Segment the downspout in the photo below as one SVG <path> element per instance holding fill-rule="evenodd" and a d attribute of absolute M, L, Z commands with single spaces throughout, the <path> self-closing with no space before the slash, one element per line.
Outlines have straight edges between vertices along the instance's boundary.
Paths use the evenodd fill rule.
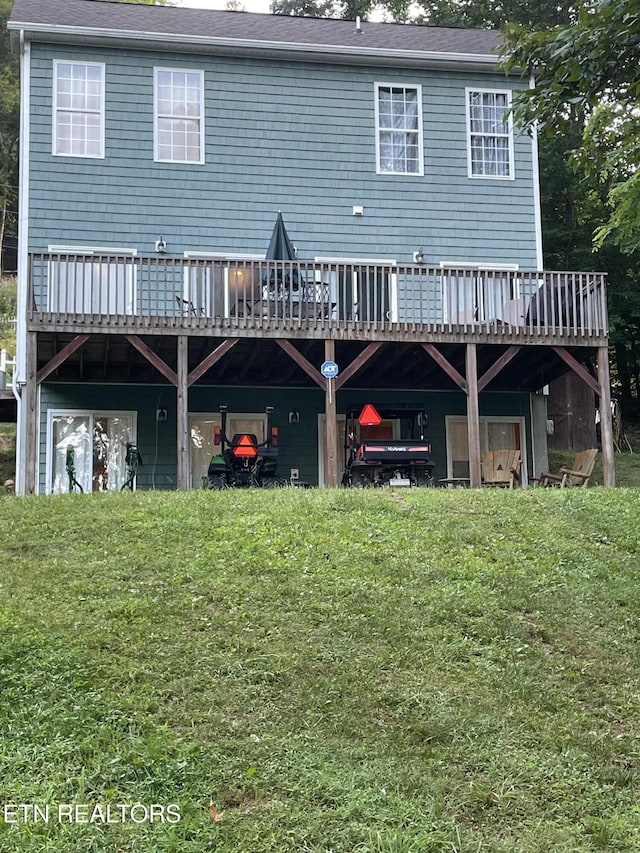
<path fill-rule="evenodd" d="M 30 44 L 26 41 L 24 30 L 19 32 L 21 81 L 20 124 L 20 147 L 18 241 L 18 278 L 16 344 L 16 362 L 12 385 L 12 389 L 17 402 L 16 457 L 16 494 L 25 494 L 24 473 L 25 420 L 22 410 L 22 389 L 26 382 L 25 347 L 26 340 L 28 272 L 29 165 L 30 129 Z"/>
<path fill-rule="evenodd" d="M 540 188 L 540 180 L 539 157 L 537 124 L 534 124 L 532 128 L 532 156 L 533 162 L 532 167 L 534 212 L 535 226 L 537 270 L 542 271 L 544 267 L 542 228 L 541 193 Z M 529 83 L 529 89 L 535 88 L 535 80 L 532 74 Z"/>

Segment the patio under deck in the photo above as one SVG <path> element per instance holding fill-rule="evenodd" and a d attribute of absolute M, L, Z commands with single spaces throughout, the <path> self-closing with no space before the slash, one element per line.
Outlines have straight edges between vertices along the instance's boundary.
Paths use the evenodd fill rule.
<path fill-rule="evenodd" d="M 45 380 L 169 382 L 178 389 L 178 486 L 188 488 L 188 389 L 192 384 L 318 386 L 325 391 L 327 433 L 325 437 L 327 483 L 337 485 L 338 469 L 336 390 L 356 378 L 361 387 L 460 388 L 467 396 L 471 485 L 481 482 L 478 394 L 490 385 L 492 390 L 537 390 L 571 368 L 600 396 L 600 412 L 609 413 L 610 402 L 605 274 L 360 264 L 339 262 L 316 263 L 69 254 L 35 254 L 30 256 L 27 329 L 27 492 L 35 489 L 37 438 L 37 387 Z M 602 418 L 604 484 L 614 485 L 611 422 Z M 337 360 L 341 371 L 336 379 L 326 380 L 318 370 L 324 360 Z"/>

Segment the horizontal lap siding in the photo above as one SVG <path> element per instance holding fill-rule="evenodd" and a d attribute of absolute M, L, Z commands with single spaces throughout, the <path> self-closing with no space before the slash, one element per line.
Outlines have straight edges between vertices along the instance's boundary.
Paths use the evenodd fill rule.
<path fill-rule="evenodd" d="M 125 51 L 32 46 L 30 249 L 40 251 L 52 243 L 129 247 L 150 253 L 162 233 L 172 254 L 190 250 L 264 253 L 279 209 L 302 259 L 328 255 L 393 258 L 405 264 L 420 245 L 427 261 L 456 260 L 515 262 L 527 267 L 536 266 L 533 179 L 530 139 L 516 135 L 516 181 L 472 180 L 467 177 L 465 87 L 506 88 L 504 75 L 424 71 L 418 72 L 286 62 L 262 64 L 252 60 Z M 51 76 L 54 57 L 106 62 L 106 158 L 102 160 L 51 156 Z M 206 161 L 204 165 L 153 163 L 153 68 L 157 65 L 205 70 Z M 424 177 L 375 175 L 374 82 L 423 85 Z M 364 206 L 364 217 L 353 217 L 352 205 Z"/>
<path fill-rule="evenodd" d="M 42 385 L 40 433 L 40 490 L 45 491 L 47 410 L 80 409 L 94 412 L 137 411 L 137 441 L 143 463 L 137 478 L 138 489 L 175 489 L 177 461 L 176 448 L 176 393 L 172 386 L 113 385 L 46 383 Z M 214 414 L 223 403 L 234 413 L 263 413 L 267 405 L 274 407 L 273 423 L 279 428 L 278 473 L 288 478 L 291 468 L 298 468 L 301 480 L 318 485 L 318 415 L 324 412 L 324 393 L 319 389 L 235 388 L 195 385 L 189 390 L 189 413 Z M 337 410 L 343 415 L 347 406 L 370 402 L 380 406 L 402 403 L 425 409 L 428 415 L 427 438 L 431 443 L 436 478 L 446 477 L 446 415 L 466 415 L 466 397 L 462 392 L 390 391 L 347 388 L 337 393 Z M 480 416 L 525 417 L 528 466 L 532 460 L 529 395 L 525 393 L 500 394 L 485 392 L 480 395 Z M 168 421 L 155 424 L 156 408 L 166 408 Z M 299 424 L 288 424 L 288 411 L 299 411 Z M 343 460 L 343 448 L 339 449 L 341 464 Z"/>

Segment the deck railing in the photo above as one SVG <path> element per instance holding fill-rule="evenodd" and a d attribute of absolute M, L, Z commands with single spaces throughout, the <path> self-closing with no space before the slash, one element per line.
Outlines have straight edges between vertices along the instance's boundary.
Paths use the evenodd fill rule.
<path fill-rule="evenodd" d="M 343 262 L 299 262 L 173 258 L 165 256 L 42 253 L 30 255 L 29 282 L 30 321 L 35 324 L 47 321 L 71 324 L 194 328 L 289 329 L 347 328 L 391 333 L 400 330 L 428 333 L 484 332 L 533 337 L 601 338 L 607 335 L 606 275 L 602 273 L 525 271 Z"/>

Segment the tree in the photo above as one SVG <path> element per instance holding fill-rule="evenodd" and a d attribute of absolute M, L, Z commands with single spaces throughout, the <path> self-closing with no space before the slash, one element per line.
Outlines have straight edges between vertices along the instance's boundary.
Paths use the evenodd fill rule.
<path fill-rule="evenodd" d="M 562 133 L 578 111 L 584 118 L 584 128 L 578 144 L 573 147 L 573 164 L 586 174 L 596 177 L 605 188 L 608 213 L 605 221 L 595 232 L 595 245 L 601 248 L 609 238 L 623 251 L 628 253 L 640 250 L 640 90 L 640 11 L 637 0 L 597 0 L 593 4 L 580 10 L 574 24 L 533 31 L 521 25 L 509 24 L 505 29 L 505 70 L 512 71 L 518 67 L 535 76 L 537 87 L 519 95 L 515 103 L 515 114 L 518 121 L 526 126 L 536 125 L 546 134 Z"/>
<path fill-rule="evenodd" d="M 10 49 L 10 41 L 6 25 L 12 6 L 12 0 L 0 0 L 0 277 L 4 268 L 5 243 L 9 243 L 12 237 L 14 245 L 17 232 L 18 157 L 19 137 L 19 98 L 18 61 Z"/>
<path fill-rule="evenodd" d="M 339 18 L 349 20 L 353 20 L 357 17 L 365 18 L 375 4 L 372 0 L 272 0 L 271 8 L 272 14 L 283 15 L 292 15 L 304 17 L 329 18 Z"/>

